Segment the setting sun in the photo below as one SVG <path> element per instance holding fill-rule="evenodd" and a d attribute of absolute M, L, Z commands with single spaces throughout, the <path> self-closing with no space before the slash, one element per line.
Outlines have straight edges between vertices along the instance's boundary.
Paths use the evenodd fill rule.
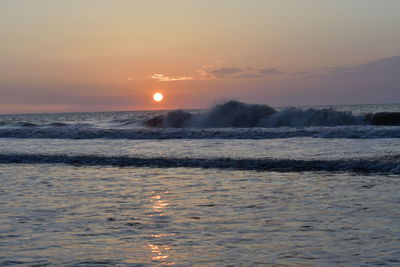
<path fill-rule="evenodd" d="M 157 102 L 159 102 L 163 100 L 163 94 L 159 93 L 155 93 L 153 96 L 153 100 Z"/>

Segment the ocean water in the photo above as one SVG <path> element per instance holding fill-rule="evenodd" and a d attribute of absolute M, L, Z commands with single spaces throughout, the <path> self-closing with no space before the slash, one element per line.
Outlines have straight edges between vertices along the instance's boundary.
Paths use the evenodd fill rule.
<path fill-rule="evenodd" d="M 368 115 L 383 112 L 400 112 L 400 105 L 367 105 L 276 108 L 277 112 L 270 114 L 267 108 L 239 103 L 228 110 L 218 107 L 204 111 L 192 110 L 189 117 L 182 112 L 150 111 L 12 115 L 0 115 L 0 266 L 161 266 L 165 265 L 188 266 L 351 266 L 400 265 L 400 125 L 372 125 L 365 119 Z M 164 120 L 158 127 L 146 127 L 144 122 L 158 117 Z"/>

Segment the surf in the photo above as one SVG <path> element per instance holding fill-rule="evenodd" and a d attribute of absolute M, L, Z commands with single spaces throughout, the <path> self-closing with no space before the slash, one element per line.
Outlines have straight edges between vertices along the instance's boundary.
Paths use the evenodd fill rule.
<path fill-rule="evenodd" d="M 383 112 L 371 114 L 359 115 L 355 115 L 351 112 L 345 111 L 339 111 L 329 108 L 319 109 L 311 108 L 305 109 L 293 107 L 285 108 L 279 111 L 267 105 L 249 104 L 236 101 L 229 101 L 218 105 L 198 114 L 193 114 L 187 111 L 181 110 L 170 111 L 165 115 L 159 115 L 143 122 L 143 125 L 147 127 L 170 128 L 223 128 L 230 127 L 237 128 L 262 127 L 266 128 L 287 127 L 333 126 L 368 125 L 400 126 L 400 112 Z"/>

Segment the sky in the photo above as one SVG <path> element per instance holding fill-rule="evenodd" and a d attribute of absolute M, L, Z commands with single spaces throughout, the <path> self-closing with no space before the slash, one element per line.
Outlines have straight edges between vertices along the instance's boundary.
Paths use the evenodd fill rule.
<path fill-rule="evenodd" d="M 207 107 L 217 102 L 234 99 L 244 102 L 277 105 L 296 105 L 400 103 L 400 15 L 400 1 L 396 0 L 191 0 L 148 0 L 144 1 L 126 0 L 1 0 L 0 8 L 0 113 L 21 113 L 198 108 Z M 164 101 L 157 103 L 151 99 L 154 92 L 164 93 Z"/>

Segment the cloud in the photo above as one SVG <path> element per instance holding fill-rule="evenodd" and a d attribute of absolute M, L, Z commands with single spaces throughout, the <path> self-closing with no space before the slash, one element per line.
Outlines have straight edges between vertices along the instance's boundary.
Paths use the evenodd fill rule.
<path fill-rule="evenodd" d="M 229 78 L 234 79 L 253 79 L 264 78 L 265 76 L 261 74 L 248 72 L 245 72 L 238 74 L 231 77 Z"/>
<path fill-rule="evenodd" d="M 206 78 L 212 78 L 212 77 L 209 72 L 205 70 L 199 69 L 200 70 L 196 70 L 196 71 L 201 77 Z"/>
<path fill-rule="evenodd" d="M 220 79 L 256 79 L 265 78 L 272 75 L 281 75 L 285 74 L 284 72 L 274 68 L 265 69 L 247 68 L 224 67 L 222 68 L 217 69 L 209 71 L 208 70 L 208 74 Z"/>
<path fill-rule="evenodd" d="M 190 80 L 194 80 L 194 77 L 186 76 L 166 76 L 162 74 L 153 74 L 151 77 L 151 78 L 161 82 L 178 81 Z"/>
<path fill-rule="evenodd" d="M 273 68 L 271 69 L 258 69 L 257 72 L 264 75 L 281 75 L 285 73 L 277 69 Z"/>
<path fill-rule="evenodd" d="M 336 67 L 330 67 L 322 68 L 319 74 L 313 74 L 317 76 L 326 76 L 338 74 L 348 72 L 354 69 L 356 67 L 354 66 L 346 66 L 348 67 L 343 66 L 340 66 Z"/>
<path fill-rule="evenodd" d="M 335 98 L 338 103 L 352 102 L 359 103 L 395 103 L 400 101 L 400 56 L 392 57 L 384 58 L 364 64 L 323 69 L 322 73 L 318 73 L 308 76 L 310 84 L 314 84 L 315 91 L 324 92 L 325 97 L 331 101 Z"/>
<path fill-rule="evenodd" d="M 394 57 L 390 57 L 384 58 L 364 64 L 359 65 L 355 66 L 344 67 L 326 68 L 327 72 L 316 76 L 316 77 L 324 79 L 337 80 L 367 81 L 371 82 L 373 81 L 382 84 L 390 84 L 394 86 L 400 87 L 400 56 L 396 56 Z"/>
<path fill-rule="evenodd" d="M 266 78 L 273 75 L 282 75 L 287 73 L 274 68 L 265 69 L 255 68 L 222 67 L 215 69 L 211 69 L 213 65 L 204 65 L 199 69 L 195 70 L 196 74 L 192 76 L 168 76 L 160 73 L 154 74 L 150 77 L 155 80 L 162 82 L 176 81 L 195 80 L 221 79 L 259 79 Z"/>
<path fill-rule="evenodd" d="M 239 74 L 243 72 L 243 70 L 239 68 L 221 68 L 219 69 L 218 69 L 210 71 L 210 73 L 214 75 L 215 77 L 222 78 L 226 78 L 235 74 Z"/>

